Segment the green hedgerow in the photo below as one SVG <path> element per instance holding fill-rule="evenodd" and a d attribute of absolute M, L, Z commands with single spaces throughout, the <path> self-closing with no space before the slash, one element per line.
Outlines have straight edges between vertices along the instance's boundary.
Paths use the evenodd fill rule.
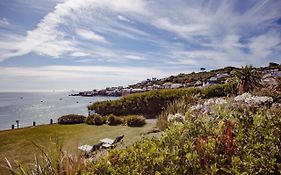
<path fill-rule="evenodd" d="M 82 115 L 72 114 L 68 114 L 70 115 L 65 115 L 60 117 L 59 119 L 58 117 L 58 124 L 77 124 L 84 123 L 85 121 L 85 119 L 86 117 Z"/>
<path fill-rule="evenodd" d="M 204 88 L 194 88 L 194 87 L 178 89 L 173 89 L 155 90 L 142 93 L 138 93 L 125 96 L 117 100 L 105 101 L 96 102 L 88 106 L 88 110 L 94 110 L 98 113 L 104 116 L 106 115 L 113 114 L 117 116 L 132 115 L 142 115 L 147 118 L 156 118 L 168 105 L 170 103 L 185 96 L 190 96 L 194 95 L 199 94 L 204 98 L 217 97 L 225 96 L 231 94 L 233 94 L 235 89 L 236 85 L 235 83 L 230 83 L 228 84 L 216 85 Z"/>

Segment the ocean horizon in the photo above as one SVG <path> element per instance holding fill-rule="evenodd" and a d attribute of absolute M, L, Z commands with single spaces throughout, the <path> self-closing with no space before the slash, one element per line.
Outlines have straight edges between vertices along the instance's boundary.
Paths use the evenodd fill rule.
<path fill-rule="evenodd" d="M 14 124 L 16 129 L 16 122 L 18 119 L 20 128 L 25 127 L 32 126 L 33 122 L 36 122 L 36 125 L 49 124 L 51 119 L 53 119 L 53 122 L 56 123 L 58 118 L 63 115 L 72 114 L 79 114 L 87 116 L 88 114 L 87 106 L 97 101 L 116 99 L 118 97 L 105 97 L 97 96 L 93 97 L 67 96 L 74 92 L 59 92 L 55 91 L 51 92 L 36 92 L 0 92 L 0 130 L 6 130 L 11 129 L 12 124 L 13 126 Z"/>

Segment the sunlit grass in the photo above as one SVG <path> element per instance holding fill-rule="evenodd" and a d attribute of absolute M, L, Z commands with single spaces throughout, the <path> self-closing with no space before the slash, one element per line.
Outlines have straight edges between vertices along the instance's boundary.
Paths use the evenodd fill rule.
<path fill-rule="evenodd" d="M 34 146 L 33 142 L 41 146 L 48 148 L 55 139 L 59 139 L 63 142 L 64 148 L 67 152 L 73 154 L 77 153 L 77 149 L 78 145 L 86 144 L 90 145 L 95 144 L 101 139 L 106 137 L 110 138 L 114 138 L 120 135 L 125 135 L 124 140 L 124 146 L 129 145 L 135 142 L 142 137 L 141 134 L 150 130 L 154 127 L 154 124 L 148 123 L 144 127 L 140 127 L 114 126 L 103 125 L 101 126 L 95 126 L 83 124 L 69 125 L 47 125 L 30 128 L 12 130 L 8 131 L 4 131 L 0 132 L 0 165 L 5 165 L 5 157 L 12 162 L 14 160 L 18 160 L 24 163 L 34 162 L 34 155 L 40 151 Z M 7 171 L 2 167 L 0 167 L 0 175 Z"/>

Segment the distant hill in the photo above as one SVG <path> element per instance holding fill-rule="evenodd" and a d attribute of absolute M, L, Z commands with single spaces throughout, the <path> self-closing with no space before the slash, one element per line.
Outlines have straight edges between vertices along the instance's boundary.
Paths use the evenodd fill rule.
<path fill-rule="evenodd" d="M 200 85 L 200 83 L 207 82 L 213 77 L 218 83 L 223 83 L 229 79 L 233 78 L 233 74 L 235 70 L 239 70 L 241 68 L 238 68 L 229 66 L 227 67 L 226 67 L 214 70 L 197 72 L 197 73 L 194 72 L 186 74 L 185 73 L 181 73 L 177 75 L 172 75 L 166 78 L 158 79 L 154 78 L 145 80 L 141 82 L 134 84 L 128 86 L 128 88 L 138 89 L 142 89 L 146 87 L 153 86 L 162 86 L 166 83 L 181 84 L 185 87 L 194 86 Z M 259 67 L 255 68 L 256 70 L 262 72 L 260 73 L 264 73 L 264 71 L 269 70 L 276 69 L 281 70 L 281 68 L 280 64 L 274 63 L 269 63 L 269 65 L 265 67 Z M 201 70 L 205 70 L 203 69 L 201 68 Z"/>

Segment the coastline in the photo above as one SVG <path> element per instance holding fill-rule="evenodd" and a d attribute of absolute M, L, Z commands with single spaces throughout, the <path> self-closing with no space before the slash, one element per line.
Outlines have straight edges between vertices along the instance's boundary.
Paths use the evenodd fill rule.
<path fill-rule="evenodd" d="M 116 97 L 91 97 L 87 98 L 83 97 L 70 97 L 68 93 L 62 92 L 46 92 L 12 92 L 6 93 L 0 92 L 0 130 L 11 130 L 13 123 L 16 129 L 17 124 L 16 121 L 19 121 L 19 125 L 22 127 L 32 126 L 34 121 L 37 125 L 46 124 L 50 124 L 50 119 L 53 119 L 53 122 L 57 122 L 56 120 L 63 115 L 72 114 L 78 114 L 87 116 L 88 114 L 87 106 L 97 101 L 101 101 L 113 99 L 116 99 Z"/>

